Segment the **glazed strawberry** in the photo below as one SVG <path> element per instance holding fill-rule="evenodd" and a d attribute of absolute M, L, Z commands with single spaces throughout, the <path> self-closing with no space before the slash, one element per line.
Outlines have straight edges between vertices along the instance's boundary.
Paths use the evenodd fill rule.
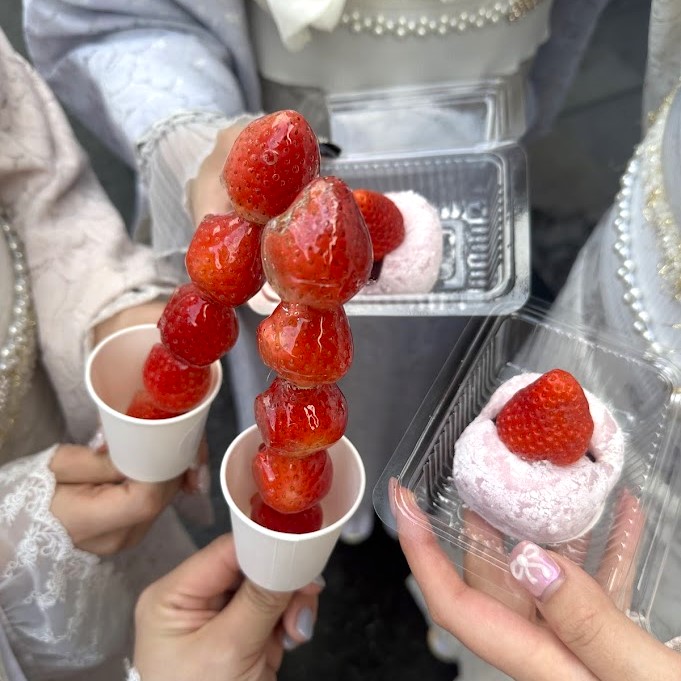
<path fill-rule="evenodd" d="M 547 460 L 558 465 L 567 465 L 575 462 L 587 452 L 594 427 L 587 399 L 581 386 L 571 374 L 558 368 L 546 373 L 513 396 L 497 415 L 496 424 L 499 437 L 509 450 L 528 460 Z"/>
<path fill-rule="evenodd" d="M 283 514 L 278 512 L 265 504 L 259 494 L 255 494 L 251 499 L 251 519 L 262 526 L 274 531 L 295 534 L 303 534 L 319 530 L 323 522 L 323 513 L 319 503 L 301 513 Z"/>
<path fill-rule="evenodd" d="M 314 178 L 319 174 L 320 158 L 318 142 L 312 128 L 299 113 L 289 110 L 283 110 L 262 117 L 252 122 L 239 134 L 230 152 L 222 173 L 222 178 L 235 210 L 244 219 L 261 225 L 286 210 L 299 192 Z"/>
<path fill-rule="evenodd" d="M 381 193 L 365 189 L 354 189 L 353 194 L 355 199 L 365 220 L 372 242 L 374 261 L 381 261 L 385 255 L 394 250 L 403 242 L 405 235 L 404 220 L 402 214 L 393 201 Z"/>
<path fill-rule="evenodd" d="M 277 378 L 267 390 L 257 396 L 255 402 L 255 418 L 265 445 L 291 456 L 300 456 L 326 448 L 341 438 L 345 432 L 348 416 L 346 399 L 337 384 L 326 384 L 308 388 L 300 388 L 282 378 Z"/>
<path fill-rule="evenodd" d="M 233 347 L 238 337 L 238 322 L 233 308 L 215 302 L 207 298 L 193 282 L 178 287 L 165 307 L 158 323 L 162 342 L 178 358 L 189 364 L 197 366 L 207 366 L 218 359 Z"/>
<path fill-rule="evenodd" d="M 143 367 L 143 381 L 146 389 L 158 407 L 175 414 L 190 410 L 199 403 L 207 393 L 210 385 L 210 368 L 191 366 L 179 359 L 161 343 L 157 343 L 151 349 Z"/>
<path fill-rule="evenodd" d="M 310 305 L 323 309 L 330 309 L 343 304 L 351 298 L 364 286 L 370 275 L 373 259 L 370 237 L 363 218 L 349 188 L 339 178 L 325 177 L 314 180 L 304 189 L 285 213 L 267 223 L 263 234 L 262 249 L 263 264 L 268 281 L 282 300 Z"/>
<path fill-rule="evenodd" d="M 261 322 L 256 333 L 259 352 L 265 364 L 274 370 L 277 374 L 301 387 L 309 387 L 320 384 L 337 382 L 348 370 L 353 358 L 353 342 L 348 320 L 342 306 L 331 310 L 321 310 L 305 305 L 281 302 L 270 316 Z"/>
<path fill-rule="evenodd" d="M 155 404 L 150 394 L 145 390 L 138 390 L 134 395 L 126 411 L 126 415 L 137 418 L 152 420 L 157 420 L 169 418 L 177 415 L 161 409 Z"/>
<path fill-rule="evenodd" d="M 225 305 L 236 307 L 244 303 L 260 289 L 265 280 L 260 253 L 260 247 L 262 228 L 241 218 L 234 212 L 222 215 L 206 215 L 199 225 L 190 243 L 185 260 L 187 272 L 192 281 L 211 298 Z"/>
<path fill-rule="evenodd" d="M 280 513 L 299 513 L 313 506 L 323 499 L 329 491 L 333 475 L 333 465 L 326 449 L 301 457 L 286 456 L 262 444 L 252 463 L 252 471 L 257 486 L 264 503 Z"/>

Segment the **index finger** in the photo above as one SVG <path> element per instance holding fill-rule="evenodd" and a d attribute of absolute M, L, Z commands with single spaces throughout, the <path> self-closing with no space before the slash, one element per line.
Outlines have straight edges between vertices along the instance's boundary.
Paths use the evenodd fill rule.
<path fill-rule="evenodd" d="M 115 468 L 107 454 L 96 452 L 92 449 L 83 446 L 62 444 L 58 447 L 50 462 L 49 467 L 55 477 L 56 482 L 62 484 L 100 484 L 121 482 L 125 477 Z"/>
<path fill-rule="evenodd" d="M 217 538 L 207 546 L 193 555 L 158 582 L 159 586 L 165 593 L 173 598 L 195 601 L 207 601 L 236 587 L 241 583 L 242 578 L 236 556 L 236 552 L 233 538 L 231 534 L 226 534 Z"/>
<path fill-rule="evenodd" d="M 483 659 L 520 681 L 537 681 L 545 679 L 547 670 L 551 670 L 552 681 L 596 681 L 594 677 L 560 641 L 549 631 L 533 624 L 492 597 L 466 585 L 439 546 L 435 537 L 427 528 L 427 522 L 409 491 L 398 487 L 396 491 L 396 516 L 400 542 L 413 574 L 421 589 L 434 621 L 454 635 L 467 647 Z"/>

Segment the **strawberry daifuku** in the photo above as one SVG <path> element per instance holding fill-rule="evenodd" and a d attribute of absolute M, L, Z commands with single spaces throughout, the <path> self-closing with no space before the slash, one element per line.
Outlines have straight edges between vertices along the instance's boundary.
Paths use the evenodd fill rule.
<path fill-rule="evenodd" d="M 295 111 L 283 110 L 259 118 L 248 125 L 237 137 L 226 161 L 222 175 L 223 181 L 235 210 L 243 219 L 262 225 L 287 209 L 298 193 L 314 178 L 319 174 L 320 160 L 319 146 L 315 134 L 305 118 Z"/>
<path fill-rule="evenodd" d="M 353 195 L 365 220 L 371 239 L 373 250 L 373 261 L 380 261 L 389 253 L 394 250 L 403 242 L 405 235 L 405 228 L 403 216 L 395 203 L 384 194 L 366 189 L 354 189 Z"/>
<path fill-rule="evenodd" d="M 281 378 L 277 378 L 267 390 L 257 396 L 255 402 L 255 418 L 260 432 L 266 445 L 290 456 L 300 456 L 326 448 L 340 439 L 344 434 L 348 421 L 347 401 L 337 384 L 325 384 L 309 388 L 301 388 Z"/>
<path fill-rule="evenodd" d="M 499 387 L 477 417 L 463 432 L 455 444 L 453 476 L 460 498 L 473 510 L 499 530 L 513 537 L 541 543 L 556 543 L 570 540 L 583 534 L 598 520 L 607 497 L 619 479 L 624 461 L 624 437 L 621 429 L 605 404 L 587 390 L 583 393 L 588 416 L 584 412 L 580 385 L 574 386 L 572 376 L 561 370 L 547 375 L 523 374 L 513 377 Z M 505 438 L 524 453 L 513 453 L 505 442 Z M 519 428 L 527 428 L 527 437 L 520 435 Z M 562 402 L 569 415 L 560 414 Z M 548 423 L 556 429 L 552 437 Z M 546 412 L 554 412 L 553 417 L 547 419 Z M 583 453 L 574 461 L 576 450 Z M 590 434 L 585 446 L 586 432 Z"/>
<path fill-rule="evenodd" d="M 369 278 L 373 260 L 371 240 L 364 220 L 351 191 L 341 179 L 324 176 L 313 181 L 304 189 L 285 213 L 267 223 L 263 235 L 262 250 L 263 264 L 268 282 L 283 301 L 301 303 L 323 309 L 331 309 L 343 304 L 359 292 Z"/>

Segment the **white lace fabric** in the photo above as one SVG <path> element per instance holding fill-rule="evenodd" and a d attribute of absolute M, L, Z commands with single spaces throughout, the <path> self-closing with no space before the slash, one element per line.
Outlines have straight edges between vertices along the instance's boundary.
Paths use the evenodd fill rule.
<path fill-rule="evenodd" d="M 195 178 L 204 159 L 214 148 L 218 132 L 240 121 L 253 119 L 252 115 L 241 115 L 231 118 L 220 114 L 198 111 L 184 111 L 156 123 L 140 142 L 137 152 L 142 181 L 148 203 L 149 221 L 142 221 L 138 227 L 137 239 L 150 242 L 154 253 L 167 276 L 179 280 L 185 279 L 184 256 L 195 229 L 192 221 L 188 191 L 190 181 Z"/>
<path fill-rule="evenodd" d="M 94 667 L 123 647 L 127 633 L 120 627 L 107 625 L 109 605 L 115 601 L 116 607 L 109 624 L 119 617 L 130 617 L 133 606 L 133 598 L 112 563 L 75 548 L 66 530 L 49 510 L 56 482 L 48 465 L 57 447 L 53 447 L 39 454 L 24 458 L 0 468 L 0 604 L 5 634 L 20 665 L 33 680 L 56 678 L 75 669 Z"/>

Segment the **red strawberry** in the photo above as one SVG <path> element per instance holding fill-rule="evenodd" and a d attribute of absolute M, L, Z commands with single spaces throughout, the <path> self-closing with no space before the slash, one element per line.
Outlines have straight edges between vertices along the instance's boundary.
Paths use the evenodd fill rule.
<path fill-rule="evenodd" d="M 259 494 L 255 494 L 251 499 L 251 519 L 262 526 L 274 531 L 295 534 L 303 534 L 319 530 L 323 522 L 323 513 L 321 508 L 318 504 L 300 513 L 284 514 L 278 512 L 265 504 Z"/>
<path fill-rule="evenodd" d="M 587 452 L 594 426 L 585 394 L 578 381 L 569 373 L 558 368 L 544 374 L 535 381 L 515 394 L 499 412 L 496 421 L 498 435 L 509 450 L 528 460 L 548 460 L 557 465 L 567 465 L 575 462 Z"/>
<path fill-rule="evenodd" d="M 318 503 L 329 491 L 333 475 L 333 464 L 326 450 L 321 450 L 303 457 L 288 457 L 262 444 L 252 463 L 253 476 L 264 503 L 280 513 L 299 513 Z"/>
<path fill-rule="evenodd" d="M 207 366 L 218 359 L 233 347 L 238 337 L 238 323 L 234 309 L 215 302 L 207 298 L 195 284 L 189 283 L 178 287 L 168 302 L 158 323 L 162 342 L 178 358 L 189 364 L 197 366 Z"/>
<path fill-rule="evenodd" d="M 326 448 L 341 438 L 345 432 L 348 416 L 346 399 L 337 384 L 328 384 L 307 388 L 300 388 L 282 378 L 277 378 L 266 391 L 257 396 L 255 402 L 255 418 L 261 434 L 266 445 L 290 456 L 300 456 Z"/>
<path fill-rule="evenodd" d="M 244 219 L 261 225 L 286 210 L 298 193 L 314 178 L 319 174 L 320 161 L 319 146 L 314 132 L 303 116 L 292 110 L 283 110 L 262 117 L 252 122 L 239 134 L 229 154 L 222 173 L 224 183 L 235 210 Z"/>
<path fill-rule="evenodd" d="M 394 250 L 403 242 L 405 235 L 404 219 L 400 211 L 392 200 L 380 193 L 365 189 L 354 189 L 353 194 L 363 216 L 370 234 L 373 250 L 374 261 L 381 261 L 385 255 Z"/>
<path fill-rule="evenodd" d="M 145 390 L 138 390 L 134 395 L 126 411 L 126 415 L 137 418 L 152 420 L 166 419 L 177 415 L 161 409 L 155 404 L 150 394 Z"/>
<path fill-rule="evenodd" d="M 225 305 L 236 307 L 244 303 L 258 291 L 265 281 L 260 254 L 260 245 L 262 228 L 241 218 L 234 212 L 222 215 L 206 215 L 199 225 L 190 243 L 186 257 L 186 269 L 193 282 L 211 298 Z"/>
<path fill-rule="evenodd" d="M 348 370 L 353 358 L 352 336 L 347 316 L 341 306 L 331 310 L 321 310 L 305 305 L 282 302 L 275 309 L 271 316 L 261 322 L 256 333 L 259 352 L 265 364 L 274 370 L 277 374 L 301 387 L 309 387 L 320 384 L 337 382 Z"/>
<path fill-rule="evenodd" d="M 370 236 L 363 218 L 349 188 L 339 178 L 326 177 L 313 180 L 300 194 L 286 212 L 268 223 L 263 234 L 262 250 L 263 264 L 268 281 L 283 300 L 310 305 L 322 309 L 330 309 L 341 305 L 354 296 L 368 280 L 373 260 Z"/>
<path fill-rule="evenodd" d="M 175 414 L 190 410 L 199 403 L 207 393 L 210 386 L 210 368 L 191 366 L 179 359 L 161 343 L 157 343 L 151 349 L 143 367 L 143 381 L 146 389 L 157 406 Z"/>

